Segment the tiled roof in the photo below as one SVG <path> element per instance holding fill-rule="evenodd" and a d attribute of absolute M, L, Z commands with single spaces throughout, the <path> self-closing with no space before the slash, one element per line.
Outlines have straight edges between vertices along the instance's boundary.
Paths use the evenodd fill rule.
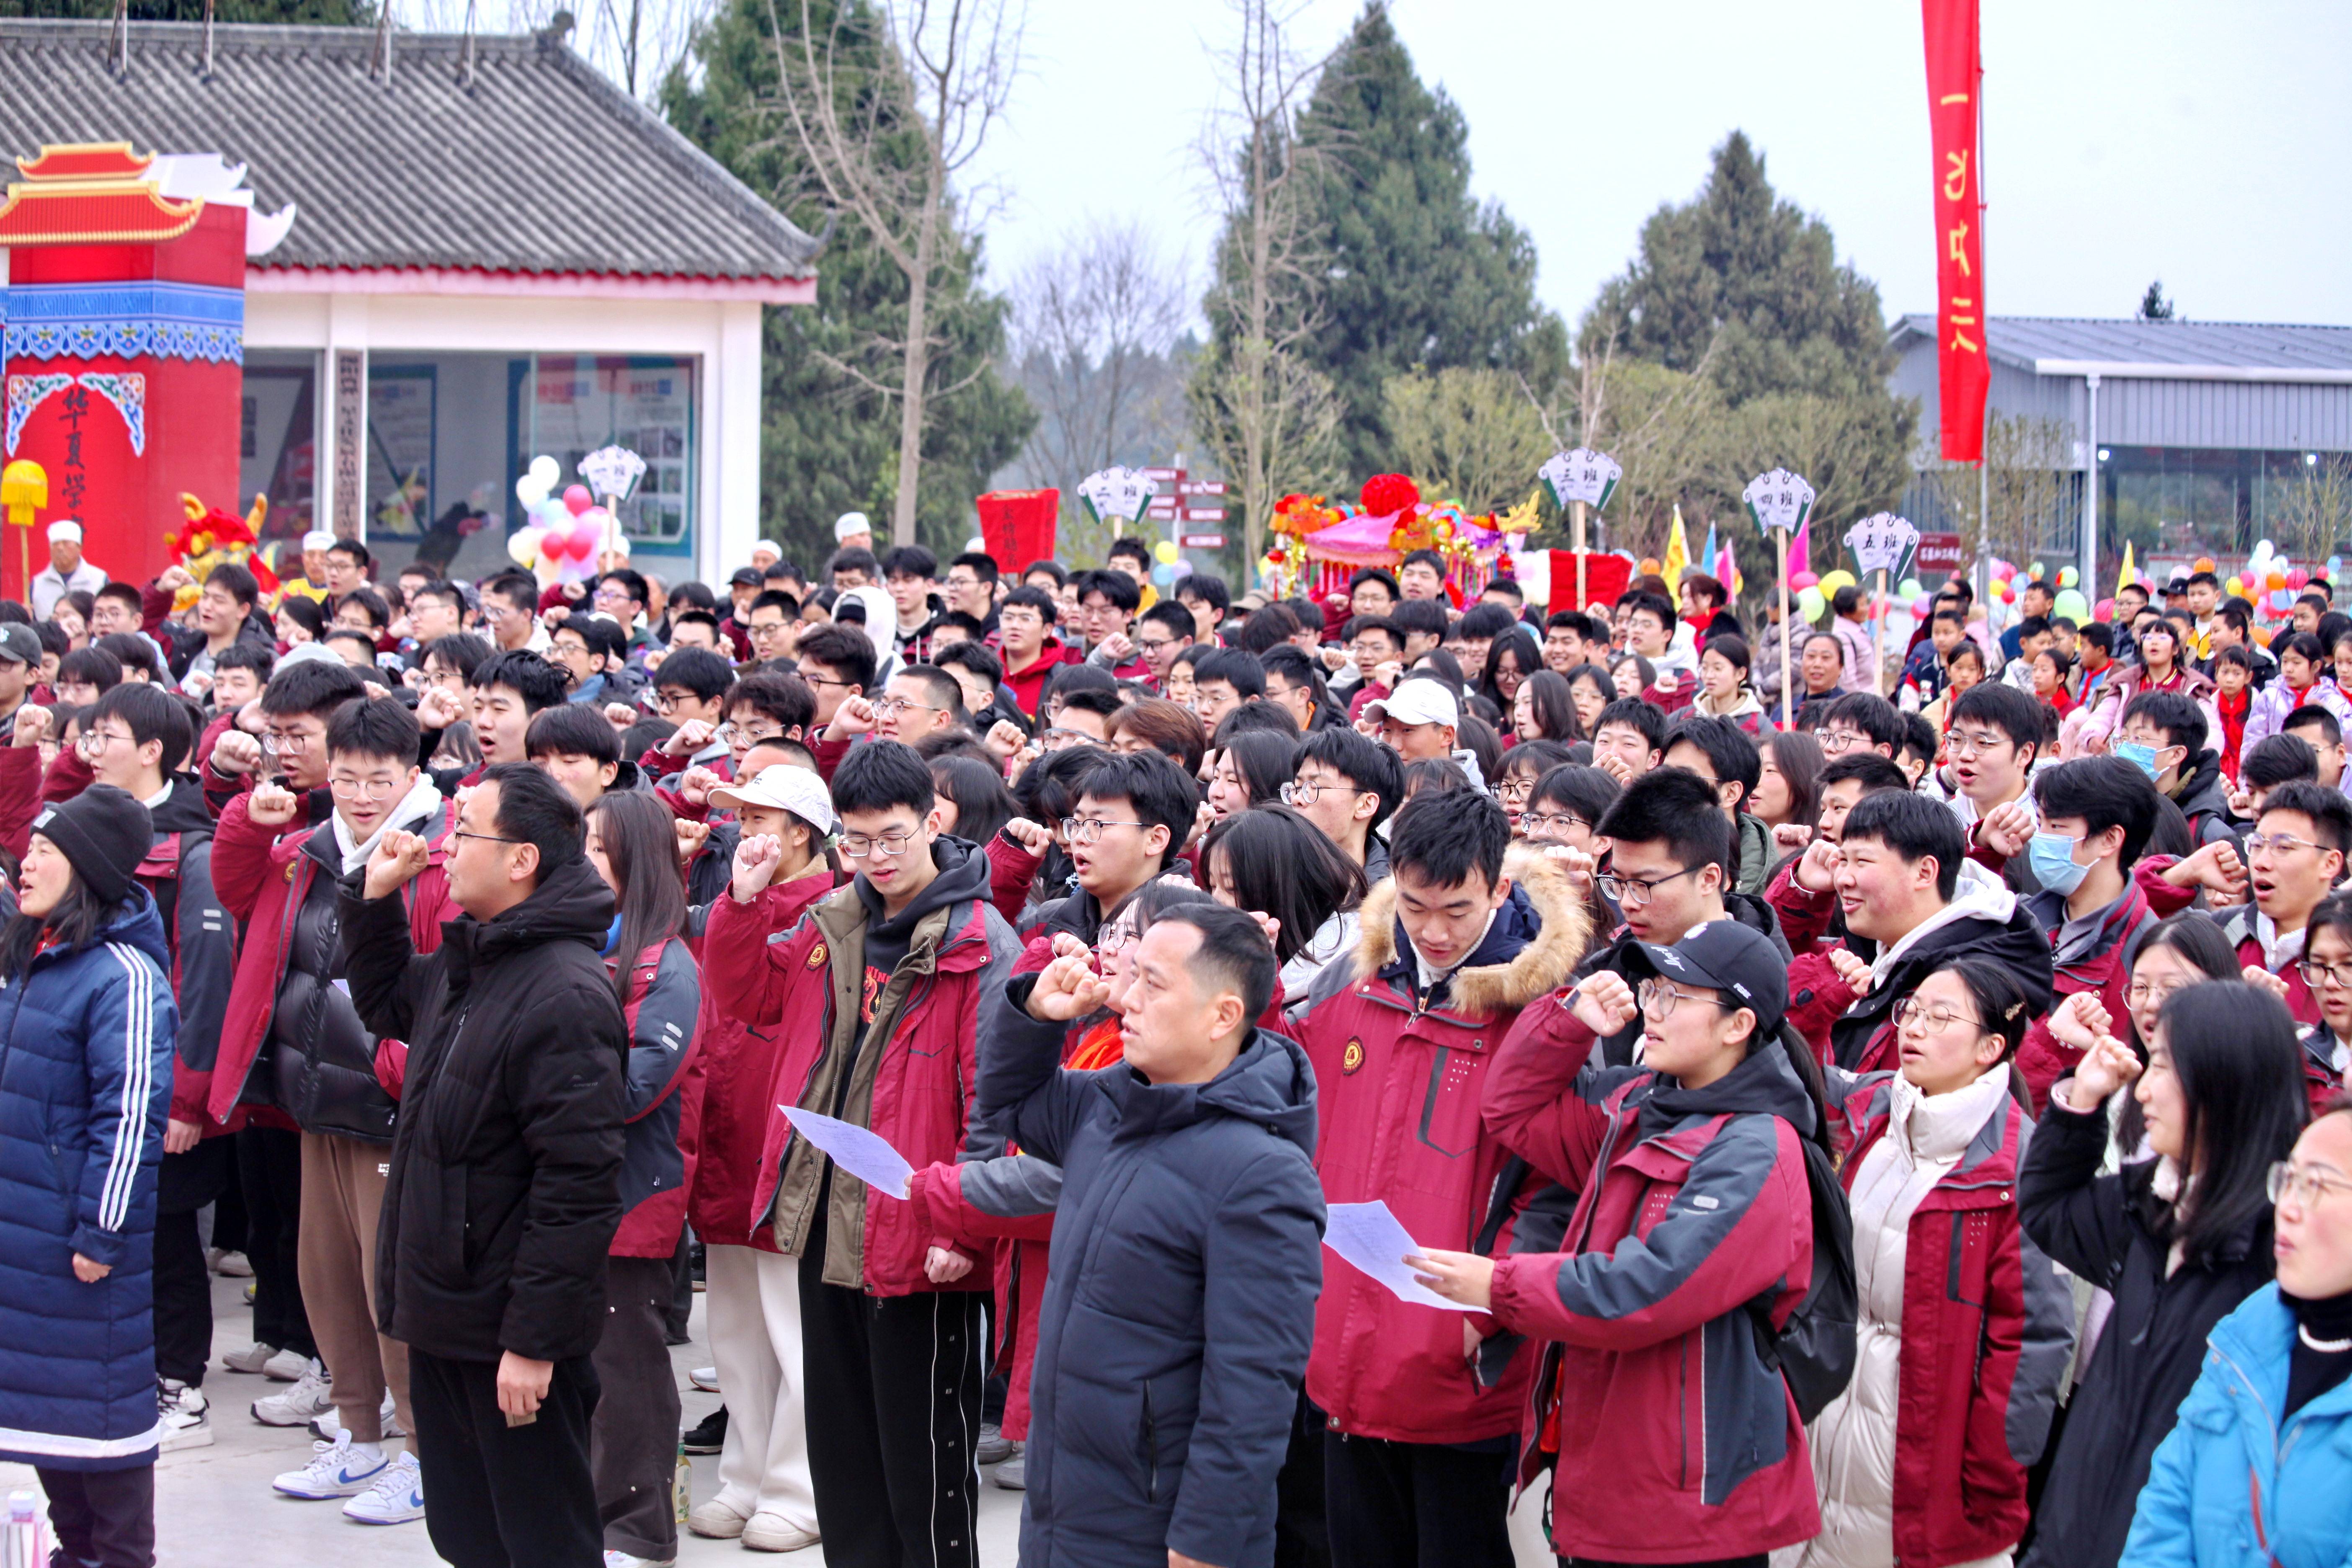
<path fill-rule="evenodd" d="M 566 47 L 534 37 L 477 37 L 471 86 L 461 81 L 462 37 L 394 33 L 388 79 L 370 72 L 378 36 L 370 28 L 218 25 L 207 76 L 201 24 L 131 23 L 126 72 L 110 69 L 110 22 L 0 20 L 0 155 L 33 155 L 43 143 L 131 141 L 140 153 L 215 153 L 251 166 L 246 181 L 265 213 L 293 201 L 300 213 L 289 237 L 255 266 L 338 268 L 429 268 L 737 280 L 808 278 L 819 244 Z"/>
<path fill-rule="evenodd" d="M 1991 357 L 2030 370 L 2045 362 L 2063 363 L 2110 363 L 2139 366 L 2230 367 L 2251 372 L 2317 373 L 2352 372 L 2352 327 L 2312 325 L 2011 317 L 1993 316 L 1987 324 Z M 1894 333 L 1898 346 L 1914 335 L 1934 341 L 1937 320 L 1930 314 L 1905 316 Z"/>

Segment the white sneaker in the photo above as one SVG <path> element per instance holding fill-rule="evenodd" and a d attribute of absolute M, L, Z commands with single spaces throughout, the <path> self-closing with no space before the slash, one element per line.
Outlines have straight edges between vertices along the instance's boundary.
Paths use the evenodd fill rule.
<path fill-rule="evenodd" d="M 386 1464 L 369 1489 L 351 1498 L 341 1510 L 345 1517 L 357 1522 L 378 1525 L 400 1524 L 423 1518 L 425 1513 L 419 1464 L 414 1453 L 403 1452 L 397 1458 Z"/>
<path fill-rule="evenodd" d="M 392 1463 L 379 1447 L 353 1445 L 347 1436 L 332 1443 L 314 1442 L 314 1458 L 302 1468 L 279 1474 L 272 1484 L 278 1492 L 291 1497 L 314 1500 L 352 1496 L 367 1490 Z"/>
<path fill-rule="evenodd" d="M 639 1557 L 620 1552 L 608 1550 L 604 1554 L 604 1568 L 674 1568 L 675 1559 L 655 1560 Z"/>
<path fill-rule="evenodd" d="M 241 1251 L 224 1251 L 219 1253 L 213 1265 L 215 1272 L 224 1277 L 249 1279 L 254 1278 L 254 1270 L 247 1255 Z"/>
<path fill-rule="evenodd" d="M 309 1429 L 316 1437 L 331 1442 L 345 1430 L 338 1408 L 331 1405 L 325 1411 L 307 1423 Z M 394 1401 L 388 1392 L 380 1408 L 380 1436 L 384 1439 L 404 1437 L 408 1435 L 396 1420 Z"/>
<path fill-rule="evenodd" d="M 281 1349 L 266 1359 L 259 1370 L 271 1380 L 289 1383 L 299 1383 L 312 1360 L 296 1350 Z"/>
<path fill-rule="evenodd" d="M 747 1517 L 715 1498 L 694 1508 L 689 1513 L 686 1521 L 688 1531 L 699 1536 L 719 1539 L 737 1539 L 741 1536 L 748 1522 Z"/>
<path fill-rule="evenodd" d="M 165 1452 L 212 1445 L 215 1439 L 208 1420 L 208 1402 L 201 1391 L 176 1380 L 158 1378 L 158 1410 L 163 1430 L 159 1440 L 159 1450 Z"/>
<path fill-rule="evenodd" d="M 263 1373 L 270 1361 L 283 1353 L 278 1348 L 257 1342 L 245 1350 L 224 1354 L 221 1359 L 224 1368 L 231 1372 L 252 1374 Z"/>
<path fill-rule="evenodd" d="M 302 1376 L 282 1394 L 254 1401 L 251 1409 L 256 1420 L 272 1426 L 300 1426 L 331 1406 L 330 1395 L 331 1383 L 323 1363 L 315 1358 L 309 1360 Z"/>
<path fill-rule="evenodd" d="M 703 1391 L 716 1393 L 720 1391 L 718 1373 L 715 1367 L 692 1368 L 689 1373 L 689 1380 L 693 1386 Z"/>
<path fill-rule="evenodd" d="M 754 1514 L 747 1523 L 740 1538 L 742 1547 L 755 1551 L 779 1552 L 797 1551 L 819 1543 L 820 1536 L 817 1531 L 793 1524 L 779 1512 L 761 1510 Z"/>

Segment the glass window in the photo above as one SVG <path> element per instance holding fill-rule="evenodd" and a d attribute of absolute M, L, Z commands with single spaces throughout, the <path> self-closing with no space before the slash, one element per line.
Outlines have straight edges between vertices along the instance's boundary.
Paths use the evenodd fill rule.
<path fill-rule="evenodd" d="M 519 476 L 536 454 L 553 457 L 562 468 L 566 485 L 575 480 L 579 459 L 599 447 L 614 443 L 635 452 L 646 461 L 646 472 L 617 514 L 635 553 L 690 554 L 698 501 L 697 490 L 697 366 L 691 358 L 657 356 L 538 356 L 519 390 L 519 443 L 511 470 Z"/>

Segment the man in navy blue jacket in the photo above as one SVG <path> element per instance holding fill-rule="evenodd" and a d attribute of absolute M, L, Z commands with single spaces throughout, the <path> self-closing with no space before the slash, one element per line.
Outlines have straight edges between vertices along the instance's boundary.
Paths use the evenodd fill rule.
<path fill-rule="evenodd" d="M 1138 1568 L 1267 1568 L 1274 1557 L 1276 1487 L 1312 1338 L 1325 1206 L 1313 1168 L 1315 1080 L 1302 1048 L 1254 1026 L 1271 999 L 1276 970 L 1270 944 L 1251 916 L 1215 905 L 1185 905 L 1161 914 L 1138 943 L 1135 981 L 1118 1003 L 1125 1061 L 1092 1073 L 1058 1068 L 1066 1027 L 1103 1005 L 1108 990 L 1080 954 L 1013 983 L 1000 1000 L 978 1076 L 981 1116 L 1065 1172 L 1035 1348 L 1021 1560 L 1031 1568 L 1134 1564 Z"/>

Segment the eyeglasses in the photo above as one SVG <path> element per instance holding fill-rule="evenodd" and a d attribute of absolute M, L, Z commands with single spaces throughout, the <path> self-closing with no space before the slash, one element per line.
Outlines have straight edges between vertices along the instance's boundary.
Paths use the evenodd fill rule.
<path fill-rule="evenodd" d="M 881 717 L 897 718 L 912 710 L 920 710 L 929 711 L 940 711 L 944 710 L 934 705 L 922 703 L 901 698 L 887 698 L 873 703 L 876 713 Z"/>
<path fill-rule="evenodd" d="M 1574 814 L 1526 812 L 1517 816 L 1517 826 L 1526 833 L 1532 836 L 1539 832 L 1555 832 L 1565 834 L 1578 827 L 1590 827 L 1591 824 Z"/>
<path fill-rule="evenodd" d="M 1177 646 L 1177 639 L 1171 637 L 1140 639 L 1137 644 L 1139 650 L 1148 656 L 1155 656 L 1166 649 Z"/>
<path fill-rule="evenodd" d="M 329 788 L 337 797 L 349 799 L 355 798 L 376 801 L 391 798 L 399 787 L 397 780 L 365 780 L 350 777 L 330 777 Z"/>
<path fill-rule="evenodd" d="M 2279 1162 L 2269 1165 L 2266 1173 L 2266 1194 L 2274 1205 L 2293 1195 L 2301 1205 L 2313 1205 L 2340 1193 L 2352 1190 L 2352 1182 L 2306 1170 L 2299 1171 L 2289 1162 Z"/>
<path fill-rule="evenodd" d="M 1915 996 L 1906 996 L 1895 1005 L 1892 1016 L 1897 1029 L 1916 1026 L 1921 1033 L 1940 1034 L 1957 1022 L 1964 1022 L 1972 1027 L 1982 1028 L 1979 1022 L 1942 1004 L 1923 1004 Z"/>
<path fill-rule="evenodd" d="M 1691 876 L 1706 868 L 1704 865 L 1688 868 L 1669 876 L 1648 880 L 1606 874 L 1596 879 L 1605 896 L 1625 907 L 1644 907 L 1652 901 L 1658 889 L 1674 880 Z"/>
<path fill-rule="evenodd" d="M 803 669 L 801 678 L 808 684 L 814 687 L 832 687 L 847 689 L 856 684 L 845 680 L 811 674 Z"/>
<path fill-rule="evenodd" d="M 462 829 L 455 829 L 450 836 L 455 838 L 470 839 L 515 845 L 524 844 L 530 841 L 489 834 L 482 834 Z"/>
<path fill-rule="evenodd" d="M 1662 979 L 1646 979 L 1636 984 L 1635 992 L 1637 1003 L 1646 1016 L 1660 1021 L 1670 1017 L 1678 1003 L 1684 1001 L 1714 1005 L 1719 1007 L 1731 1006 L 1719 998 L 1704 997 L 1678 990 Z"/>
<path fill-rule="evenodd" d="M 1083 731 L 1068 727 L 1052 726 L 1041 731 L 1038 738 L 1041 745 L 1046 750 L 1055 750 L 1081 744 L 1100 744 L 1098 738 Z"/>
<path fill-rule="evenodd" d="M 1136 931 L 1131 924 L 1122 921 L 1103 928 L 1098 937 L 1097 947 L 1097 954 L 1104 957 L 1114 956 L 1134 943 L 1138 940 Z"/>
<path fill-rule="evenodd" d="M 2257 855 L 2266 852 L 2286 853 L 2305 848 L 2318 849 L 2322 847 L 2313 842 L 2284 834 L 2268 834 L 2253 833 L 2246 836 L 2243 841 L 2244 847 L 2250 855 Z"/>
<path fill-rule="evenodd" d="M 861 835 L 845 835 L 836 841 L 842 854 L 854 858 L 865 858 L 870 857 L 895 858 L 906 855 L 914 842 L 914 835 L 907 832 L 893 832 L 876 837 Z"/>
<path fill-rule="evenodd" d="M 1279 785 L 1278 795 L 1282 804 L 1294 806 L 1311 805 L 1325 793 L 1343 793 L 1358 796 L 1368 792 L 1342 784 L 1297 781 Z"/>
<path fill-rule="evenodd" d="M 2137 1008 L 2152 1001 L 2159 1005 L 2169 996 L 2185 988 L 2190 982 L 2178 981 L 2159 982 L 2134 981 L 2126 988 L 2126 1002 Z"/>
<path fill-rule="evenodd" d="M 763 742 L 783 740 L 785 736 L 782 728 L 755 731 L 745 725 L 730 722 L 721 725 L 713 734 L 731 748 L 740 742 L 747 749 Z"/>
<path fill-rule="evenodd" d="M 692 694 L 666 690 L 656 690 L 647 700 L 652 709 L 658 713 L 667 713 L 673 711 L 680 701 L 684 700 Z"/>
<path fill-rule="evenodd" d="M 131 742 L 134 737 L 123 733 L 92 729 L 80 734 L 75 743 L 77 751 L 85 757 L 94 758 L 102 753 L 109 745 L 118 741 Z"/>
<path fill-rule="evenodd" d="M 2327 963 L 2306 960 L 2297 963 L 2297 969 L 2308 986 L 2316 989 L 2326 981 L 2331 981 L 2340 988 L 2352 989 L 2352 963 Z"/>
<path fill-rule="evenodd" d="M 1532 796 L 1536 780 L 1528 779 L 1505 781 L 1491 787 L 1489 792 L 1493 798 L 1507 807 L 1525 805 Z"/>
<path fill-rule="evenodd" d="M 1825 730 L 1817 731 L 1816 739 L 1824 755 L 1838 755 L 1843 753 L 1864 739 L 1859 732 L 1850 730 Z"/>
<path fill-rule="evenodd" d="M 1971 757 L 1990 752 L 2000 745 L 2010 743 L 2006 737 L 1995 733 L 1952 731 L 1948 737 L 1951 754 L 1956 757 Z"/>
<path fill-rule="evenodd" d="M 1109 826 L 1123 826 L 1145 828 L 1152 825 L 1131 821 L 1121 821 L 1096 818 L 1063 817 L 1060 824 L 1063 834 L 1069 842 L 1088 846 L 1100 840 L 1103 829 Z"/>
<path fill-rule="evenodd" d="M 260 742 L 264 750 L 272 753 L 298 754 L 308 750 L 313 744 L 313 737 L 304 731 L 285 731 L 271 730 L 264 732 Z"/>

